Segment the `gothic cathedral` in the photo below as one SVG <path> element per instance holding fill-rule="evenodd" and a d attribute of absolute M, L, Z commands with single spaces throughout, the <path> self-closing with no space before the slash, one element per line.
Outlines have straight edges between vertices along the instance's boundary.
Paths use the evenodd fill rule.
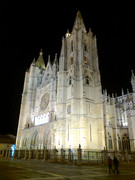
<path fill-rule="evenodd" d="M 33 60 L 28 71 L 26 71 L 23 91 L 21 105 L 16 143 L 17 149 L 42 149 L 46 148 L 51 149 L 55 148 L 59 149 L 63 148 L 68 149 L 68 148 L 77 149 L 80 143 L 82 149 L 97 150 L 108 150 L 117 151 L 128 150 L 135 151 L 135 131 L 133 127 L 135 127 L 135 77 L 133 71 L 132 72 L 131 82 L 133 91 L 132 93 L 126 92 L 128 93 L 119 97 L 109 96 L 105 90 L 102 94 L 102 89 L 100 75 L 96 42 L 96 38 L 91 31 L 87 32 L 80 12 L 78 12 L 71 33 L 67 32 L 65 36 L 62 39 L 62 44 L 59 61 L 56 54 L 53 63 L 50 59 L 50 55 L 48 58 L 48 62 L 46 67 L 43 58 L 43 54 L 42 49 L 37 60 Z"/>

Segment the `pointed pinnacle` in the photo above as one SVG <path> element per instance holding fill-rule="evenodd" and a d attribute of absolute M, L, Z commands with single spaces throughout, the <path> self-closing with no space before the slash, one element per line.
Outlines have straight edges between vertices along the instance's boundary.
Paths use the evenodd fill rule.
<path fill-rule="evenodd" d="M 40 56 L 44 55 L 43 54 L 43 52 L 41 48 L 40 54 L 39 52 Z"/>
<path fill-rule="evenodd" d="M 131 76 L 132 80 L 133 79 L 135 78 L 134 73 L 134 72 L 135 71 L 131 70 L 132 75 Z"/>
<path fill-rule="evenodd" d="M 78 17 L 82 18 L 81 13 L 78 9 L 77 16 Z"/>
<path fill-rule="evenodd" d="M 34 64 L 36 61 L 34 57 L 33 62 Z"/>
<path fill-rule="evenodd" d="M 55 53 L 55 62 L 57 59 L 57 53 Z"/>
<path fill-rule="evenodd" d="M 122 97 L 124 94 L 123 88 L 122 87 Z"/>
<path fill-rule="evenodd" d="M 50 55 L 48 55 L 48 61 L 50 61 Z"/>

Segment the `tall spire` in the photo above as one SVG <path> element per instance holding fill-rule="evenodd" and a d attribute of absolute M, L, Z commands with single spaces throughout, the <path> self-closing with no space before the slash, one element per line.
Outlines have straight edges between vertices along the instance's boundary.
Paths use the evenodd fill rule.
<path fill-rule="evenodd" d="M 78 11 L 76 17 L 72 31 L 75 29 L 79 30 L 82 29 L 82 31 L 86 32 L 86 29 L 84 24 L 83 19 L 81 15 L 80 11 Z"/>
<path fill-rule="evenodd" d="M 135 71 L 131 70 L 131 79 L 132 89 L 135 94 L 135 77 L 134 72 Z"/>
<path fill-rule="evenodd" d="M 42 48 L 39 54 L 39 58 L 37 60 L 36 65 L 41 68 L 45 69 L 45 63 L 44 62 Z"/>

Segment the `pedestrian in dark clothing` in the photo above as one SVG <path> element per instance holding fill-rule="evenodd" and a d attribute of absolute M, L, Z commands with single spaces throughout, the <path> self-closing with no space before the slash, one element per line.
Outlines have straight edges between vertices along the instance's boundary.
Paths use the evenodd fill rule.
<path fill-rule="evenodd" d="M 116 171 L 117 174 L 119 174 L 119 168 L 118 170 L 119 166 L 119 162 L 118 159 L 114 156 L 113 162 L 114 166 L 114 173 Z"/>
<path fill-rule="evenodd" d="M 114 172 L 112 168 L 112 160 L 109 156 L 108 161 L 109 174 L 111 174 L 111 169 L 112 171 L 113 172 Z"/>

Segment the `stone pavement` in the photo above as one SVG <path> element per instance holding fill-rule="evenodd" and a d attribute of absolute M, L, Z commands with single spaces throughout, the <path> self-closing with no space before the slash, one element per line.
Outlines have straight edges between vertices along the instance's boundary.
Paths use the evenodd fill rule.
<path fill-rule="evenodd" d="M 131 179 L 129 180 L 135 179 L 135 164 L 130 164 L 125 163 L 120 165 L 120 175 L 114 174 L 109 175 L 108 172 L 108 167 L 105 165 L 98 165 L 80 166 L 72 165 L 62 164 L 32 160 L 14 159 L 9 159 L 1 158 L 0 161 L 0 180 L 28 180 L 26 179 L 33 180 L 62 180 L 101 180 L 99 179 L 105 180 L 118 179 L 123 180 L 129 178 Z"/>

